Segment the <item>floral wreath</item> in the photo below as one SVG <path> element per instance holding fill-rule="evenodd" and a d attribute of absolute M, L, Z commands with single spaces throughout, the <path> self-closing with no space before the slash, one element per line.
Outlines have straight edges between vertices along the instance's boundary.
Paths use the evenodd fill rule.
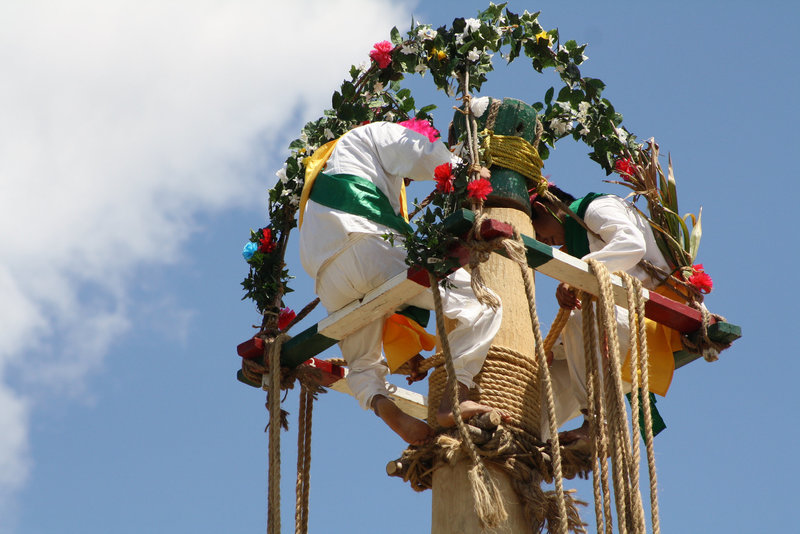
<path fill-rule="evenodd" d="M 569 137 L 583 142 L 592 149 L 588 156 L 608 174 L 617 173 L 623 180 L 611 182 L 631 187 L 634 200 L 643 195 L 647 200 L 654 232 L 666 258 L 675 266 L 672 274 L 703 293 L 711 290 L 711 280 L 700 265 L 693 266 L 700 237 L 700 219 L 691 214 L 681 217 L 677 210 L 677 196 L 670 162 L 668 176 L 660 168 L 656 143 L 641 144 L 621 125 L 622 117 L 602 94 L 605 84 L 599 79 L 582 76 L 579 67 L 586 60 L 585 47 L 570 39 L 562 43 L 557 29 L 545 30 L 538 21 L 538 13 L 514 14 L 504 4 L 492 4 L 474 18 L 455 18 L 449 28 L 414 23 L 404 37 L 393 27 L 389 41 L 377 42 L 369 53 L 370 60 L 350 68 L 349 77 L 332 96 L 332 105 L 320 118 L 305 125 L 299 138 L 289 144 L 290 155 L 277 173 L 278 181 L 269 192 L 268 225 L 252 232 L 242 252 L 251 269 L 242 283 L 246 298 L 252 299 L 263 317 L 262 330 L 270 333 L 285 330 L 301 318 L 284 306 L 284 295 L 292 291 L 284 258 L 290 231 L 297 225 L 296 218 L 305 177 L 305 161 L 321 146 L 357 126 L 375 121 L 428 120 L 435 105 L 417 107 L 410 90 L 400 85 L 406 74 L 430 74 L 436 87 L 451 97 L 478 92 L 492 70 L 495 53 L 509 63 L 524 54 L 537 72 L 554 68 L 564 86 L 548 88 L 542 100 L 532 104 L 543 126 L 537 153 L 545 161 L 558 140 Z M 417 230 L 404 238 L 409 264 L 421 265 L 437 275 L 447 272 L 453 262 L 447 252 L 454 238 L 445 233 L 439 222 L 467 197 L 481 201 L 491 189 L 487 184 L 475 184 L 469 179 L 470 165 L 437 169 L 435 189 L 430 207 L 416 222 Z M 691 217 L 692 229 L 686 223 Z"/>

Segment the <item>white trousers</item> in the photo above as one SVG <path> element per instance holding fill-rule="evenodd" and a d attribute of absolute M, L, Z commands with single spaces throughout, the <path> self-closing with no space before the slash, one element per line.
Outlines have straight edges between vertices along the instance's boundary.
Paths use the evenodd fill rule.
<path fill-rule="evenodd" d="M 588 398 L 586 384 L 586 372 L 582 314 L 581 310 L 573 310 L 567 323 L 561 335 L 560 342 L 554 348 L 554 362 L 550 368 L 555 400 L 556 414 L 559 426 L 580 414 L 580 410 L 588 408 Z M 628 311 L 624 308 L 616 306 L 616 316 L 617 332 L 619 339 L 621 360 L 624 361 L 630 345 L 629 334 Z M 599 350 L 595 356 L 602 369 L 602 358 Z M 595 323 L 595 338 L 600 340 Z M 630 385 L 625 383 L 624 388 L 629 391 Z"/>
<path fill-rule="evenodd" d="M 341 253 L 323 266 L 317 276 L 316 289 L 321 302 L 330 313 L 362 297 L 394 276 L 407 270 L 405 249 L 393 246 L 380 236 L 368 234 L 355 234 Z M 456 328 L 448 334 L 457 380 L 471 388 L 474 384 L 473 378 L 481 369 L 491 343 L 501 324 L 502 309 L 495 310 L 478 302 L 470 285 L 470 274 L 460 268 L 448 277 L 453 287 L 442 291 L 442 303 L 445 316 L 458 322 Z M 382 335 L 385 318 L 379 318 L 339 342 L 343 357 L 349 365 L 348 384 L 363 409 L 370 409 L 373 397 L 378 394 L 388 395 L 387 368 L 382 362 Z M 428 290 L 404 304 L 432 310 L 434 306 L 432 293 Z"/>

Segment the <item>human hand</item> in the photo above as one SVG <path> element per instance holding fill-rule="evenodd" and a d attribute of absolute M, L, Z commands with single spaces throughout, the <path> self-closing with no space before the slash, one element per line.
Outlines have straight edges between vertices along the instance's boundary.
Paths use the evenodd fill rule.
<path fill-rule="evenodd" d="M 481 167 L 480 172 L 480 178 L 484 179 L 489 180 L 491 176 L 491 173 L 489 169 L 485 167 Z"/>
<path fill-rule="evenodd" d="M 568 284 L 561 282 L 557 288 L 556 293 L 556 298 L 560 306 L 567 309 L 581 309 L 581 303 L 574 290 Z"/>
<path fill-rule="evenodd" d="M 427 371 L 421 372 L 419 369 L 420 363 L 425 360 L 419 353 L 409 360 L 410 374 L 406 379 L 409 385 L 410 385 L 417 381 L 422 380 L 427 376 Z"/>

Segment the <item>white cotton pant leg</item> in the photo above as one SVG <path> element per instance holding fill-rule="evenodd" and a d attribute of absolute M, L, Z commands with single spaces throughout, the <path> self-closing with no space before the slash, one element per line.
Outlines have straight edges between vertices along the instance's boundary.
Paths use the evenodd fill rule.
<path fill-rule="evenodd" d="M 459 269 L 448 277 L 449 287 L 441 292 L 443 313 L 446 317 L 457 322 L 457 326 L 447 335 L 457 380 L 471 389 L 474 385 L 473 378 L 481 369 L 493 339 L 499 330 L 502 320 L 502 306 L 495 309 L 478 301 L 471 287 L 471 275 L 463 269 Z M 408 304 L 431 310 L 434 310 L 433 295 L 429 290 L 410 300 Z M 493 296 L 498 296 L 486 288 Z"/>
<path fill-rule="evenodd" d="M 563 357 L 567 364 L 568 379 L 565 375 L 563 367 L 554 373 L 551 369 L 551 374 L 558 376 L 558 380 L 554 379 L 554 394 L 556 402 L 556 410 L 559 417 L 559 426 L 576 415 L 575 410 L 587 409 L 588 399 L 586 384 L 586 371 L 584 349 L 582 311 L 578 310 L 573 310 L 562 333 L 561 339 L 563 343 Z M 628 310 L 615 305 L 616 313 L 617 332 L 619 339 L 621 361 L 624 361 L 630 345 L 629 335 Z M 602 367 L 602 358 L 600 352 L 596 352 L 597 363 Z M 597 333 L 597 325 L 594 325 L 596 339 L 600 339 Z"/>
<path fill-rule="evenodd" d="M 394 276 L 407 270 L 405 249 L 393 246 L 380 236 L 362 234 L 317 274 L 317 292 L 323 305 L 331 313 L 360 298 Z M 470 286 L 470 275 L 461 268 L 449 277 L 453 286 L 442 293 L 443 310 L 446 317 L 458 321 L 458 325 L 448 336 L 458 380 L 471 388 L 474 384 L 473 378 L 481 369 L 492 340 L 499 329 L 502 317 L 502 309 L 494 310 L 478 302 Z M 384 317 L 370 323 L 339 342 L 342 355 L 349 365 L 348 385 L 363 409 L 370 409 L 373 396 L 377 394 L 389 395 L 386 377 L 388 369 L 382 362 L 381 347 Z M 406 302 L 406 304 L 433 310 L 433 297 L 429 290 Z"/>

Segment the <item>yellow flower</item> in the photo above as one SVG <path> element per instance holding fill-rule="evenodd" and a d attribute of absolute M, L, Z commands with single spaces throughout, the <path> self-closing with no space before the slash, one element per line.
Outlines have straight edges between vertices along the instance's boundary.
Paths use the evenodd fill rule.
<path fill-rule="evenodd" d="M 543 39 L 547 41 L 547 45 L 550 46 L 551 44 L 551 38 L 547 32 L 543 31 L 535 35 L 537 42 L 541 39 Z"/>
<path fill-rule="evenodd" d="M 447 58 L 447 54 L 444 51 L 433 48 L 430 55 L 428 56 L 428 60 L 433 59 L 431 58 L 436 57 L 439 61 L 443 61 Z"/>

